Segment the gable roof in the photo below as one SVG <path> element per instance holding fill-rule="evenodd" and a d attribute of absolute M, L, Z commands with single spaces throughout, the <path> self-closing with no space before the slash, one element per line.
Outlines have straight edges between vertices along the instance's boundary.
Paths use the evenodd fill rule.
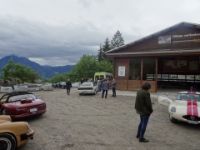
<path fill-rule="evenodd" d="M 155 33 L 151 34 L 147 36 L 132 42 L 116 48 L 110 50 L 106 52 L 106 54 L 109 53 L 122 49 L 126 47 L 128 47 L 135 44 L 136 43 L 138 43 L 153 37 L 160 34 L 164 32 L 166 32 L 174 28 L 176 28 L 180 26 L 184 26 L 198 28 L 200 29 L 200 24 L 191 23 L 187 22 L 181 22 L 172 26 L 159 31 Z"/>

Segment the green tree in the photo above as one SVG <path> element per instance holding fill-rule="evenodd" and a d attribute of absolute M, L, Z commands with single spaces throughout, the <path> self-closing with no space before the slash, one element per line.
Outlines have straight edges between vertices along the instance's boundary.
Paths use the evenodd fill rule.
<path fill-rule="evenodd" d="M 102 46 L 100 44 L 100 48 L 97 56 L 98 57 L 98 61 L 102 61 L 104 59 L 104 55 L 102 54 L 104 54 Z"/>
<path fill-rule="evenodd" d="M 97 72 L 101 72 L 99 71 L 106 72 L 113 72 L 113 67 L 112 63 L 111 63 L 107 60 L 103 60 L 99 62 L 97 61 L 97 57 L 93 55 L 83 55 L 80 60 L 72 70 L 70 73 L 68 73 L 65 75 L 66 77 L 71 79 L 71 81 L 80 81 L 82 77 L 83 78 L 87 79 L 88 78 L 93 78 L 96 71 Z"/>
<path fill-rule="evenodd" d="M 58 74 L 54 76 L 51 80 L 52 83 L 54 83 L 62 81 L 66 81 L 66 77 L 62 74 Z"/>
<path fill-rule="evenodd" d="M 2 76 L 4 80 L 7 80 L 9 78 L 19 78 L 24 82 L 31 82 L 33 83 L 36 79 L 40 79 L 40 77 L 37 72 L 36 72 L 29 67 L 27 67 L 23 65 L 18 63 L 14 63 L 13 61 L 9 61 L 9 62 L 2 70 Z"/>
<path fill-rule="evenodd" d="M 109 60 L 106 55 L 105 52 L 109 51 L 111 48 L 110 42 L 108 38 L 106 38 L 106 39 L 103 46 L 100 45 L 100 47 L 97 57 L 98 61 L 107 60 Z"/>
<path fill-rule="evenodd" d="M 72 70 L 69 75 L 69 78 L 73 81 L 80 81 L 81 78 L 93 78 L 94 74 L 94 73 L 96 70 L 97 63 L 97 59 L 96 56 L 92 55 L 86 55 L 84 54 L 81 58 L 80 60 Z"/>
<path fill-rule="evenodd" d="M 97 67 L 96 72 L 108 72 L 113 73 L 113 64 L 111 62 L 107 60 L 102 60 L 104 61 L 101 61 L 97 63 Z"/>
<path fill-rule="evenodd" d="M 117 31 L 114 35 L 113 39 L 111 41 L 111 48 L 113 49 L 121 46 L 124 45 L 124 40 L 121 33 L 119 33 L 121 32 L 117 30 Z"/>
<path fill-rule="evenodd" d="M 106 38 L 106 39 L 103 46 L 103 52 L 106 52 L 112 49 L 111 48 L 110 42 L 108 38 Z"/>

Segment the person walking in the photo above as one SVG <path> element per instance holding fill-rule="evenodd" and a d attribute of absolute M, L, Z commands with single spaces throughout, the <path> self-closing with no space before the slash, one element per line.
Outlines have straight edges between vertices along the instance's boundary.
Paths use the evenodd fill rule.
<path fill-rule="evenodd" d="M 113 79 L 111 84 L 112 86 L 112 97 L 116 97 L 116 81 L 117 80 Z"/>
<path fill-rule="evenodd" d="M 70 95 L 70 89 L 72 86 L 72 84 L 69 78 L 68 81 L 66 83 L 67 94 Z"/>
<path fill-rule="evenodd" d="M 104 92 L 105 94 L 105 98 L 107 98 L 107 94 L 109 89 L 109 81 L 108 83 L 107 79 L 104 79 L 103 83 L 102 84 L 102 98 L 104 98 Z"/>
<path fill-rule="evenodd" d="M 150 116 L 153 112 L 151 99 L 150 97 L 150 93 L 148 92 L 151 87 L 151 85 L 147 82 L 143 84 L 142 87 L 137 93 L 135 104 L 135 107 L 136 111 L 140 116 L 140 122 L 138 126 L 138 130 L 137 133 L 136 138 L 139 138 L 139 142 L 149 142 L 149 140 L 145 139 L 144 136 L 148 122 Z"/>

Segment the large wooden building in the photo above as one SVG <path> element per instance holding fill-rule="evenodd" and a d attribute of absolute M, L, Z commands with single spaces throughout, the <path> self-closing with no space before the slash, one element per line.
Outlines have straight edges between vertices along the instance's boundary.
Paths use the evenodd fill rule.
<path fill-rule="evenodd" d="M 114 59 L 114 76 L 117 81 L 117 90 L 130 90 L 134 91 L 139 90 L 144 82 L 149 82 L 152 87 L 150 92 L 157 92 L 158 87 L 165 88 L 185 88 L 189 89 L 192 85 L 195 88 L 200 88 L 200 25 L 186 22 L 182 22 L 163 30 L 150 35 L 138 40 L 122 46 L 111 50 L 106 53 L 107 57 Z"/>

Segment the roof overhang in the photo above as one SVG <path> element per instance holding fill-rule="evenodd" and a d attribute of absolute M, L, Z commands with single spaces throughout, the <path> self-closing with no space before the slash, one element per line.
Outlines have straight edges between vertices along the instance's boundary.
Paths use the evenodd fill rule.
<path fill-rule="evenodd" d="M 136 57 L 141 56 L 159 56 L 180 55 L 184 55 L 191 54 L 189 55 L 196 54 L 194 55 L 199 54 L 200 56 L 200 49 L 185 49 L 187 50 L 179 49 L 181 50 L 177 49 L 158 49 L 160 50 L 156 49 L 158 50 L 141 51 L 143 52 L 137 51 L 139 52 L 125 52 L 109 53 L 106 55 L 109 57 L 125 57 L 129 56 L 127 57 L 134 56 Z"/>
<path fill-rule="evenodd" d="M 176 24 L 172 26 L 157 32 L 153 34 L 152 34 L 140 39 L 127 44 L 116 48 L 114 49 L 108 50 L 110 51 L 105 52 L 107 56 L 108 54 L 109 56 L 109 54 L 121 49 L 123 49 L 130 46 L 143 41 L 158 35 L 162 33 L 166 32 L 170 30 L 178 27 L 179 26 L 183 26 L 196 28 L 200 29 L 200 24 L 191 23 L 187 22 L 182 22 L 177 24 Z"/>

